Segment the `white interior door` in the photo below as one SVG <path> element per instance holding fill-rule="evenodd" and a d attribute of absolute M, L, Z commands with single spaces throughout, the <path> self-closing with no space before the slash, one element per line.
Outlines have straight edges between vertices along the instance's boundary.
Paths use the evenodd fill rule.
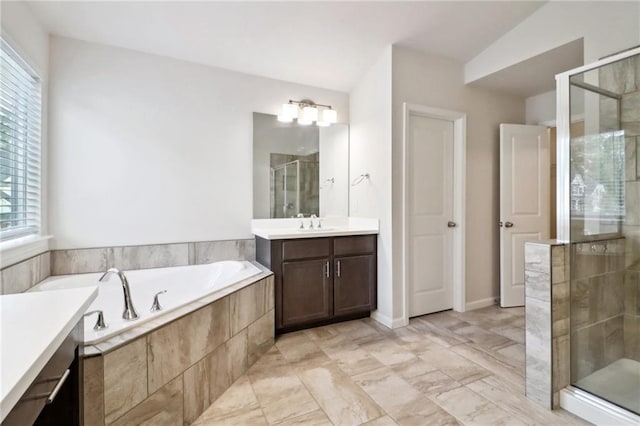
<path fill-rule="evenodd" d="M 500 303 L 502 307 L 524 306 L 524 241 L 548 239 L 549 229 L 549 207 L 550 175 L 549 130 L 543 126 L 500 124 L 501 165 L 500 170 L 500 232 L 501 236 L 500 255 Z"/>
<path fill-rule="evenodd" d="M 407 171 L 407 264 L 409 299 L 409 316 L 411 317 L 453 308 L 453 234 L 455 230 L 453 221 L 454 131 L 453 121 L 431 118 L 412 112 L 409 117 L 406 163 Z"/>

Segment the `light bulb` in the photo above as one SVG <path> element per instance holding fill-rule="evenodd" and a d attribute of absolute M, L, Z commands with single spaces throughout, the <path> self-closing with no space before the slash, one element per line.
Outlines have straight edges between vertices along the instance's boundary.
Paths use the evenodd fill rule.
<path fill-rule="evenodd" d="M 312 106 L 305 106 L 303 110 L 303 119 L 310 122 L 317 121 L 318 117 L 318 110 L 316 107 Z"/>
<path fill-rule="evenodd" d="M 277 120 L 280 122 L 287 123 L 291 123 L 293 120 L 293 118 L 283 113 L 281 113 L 277 115 Z"/>
<path fill-rule="evenodd" d="M 325 121 L 329 123 L 336 123 L 337 121 L 337 111 L 336 111 L 332 109 L 324 109 L 322 113 L 322 117 L 323 121 Z"/>
<path fill-rule="evenodd" d="M 330 125 L 330 123 L 326 121 L 317 121 L 316 124 L 319 127 L 329 127 Z"/>
<path fill-rule="evenodd" d="M 286 103 L 282 105 L 282 114 L 291 118 L 291 119 L 298 118 L 298 111 L 299 109 L 297 105 L 292 103 Z"/>

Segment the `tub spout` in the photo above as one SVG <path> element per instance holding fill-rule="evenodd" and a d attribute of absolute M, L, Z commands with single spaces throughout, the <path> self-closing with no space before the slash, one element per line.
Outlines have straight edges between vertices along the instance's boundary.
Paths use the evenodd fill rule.
<path fill-rule="evenodd" d="M 126 277 L 123 272 L 116 268 L 111 268 L 103 274 L 99 280 L 101 282 L 105 282 L 109 279 L 112 274 L 114 274 L 118 276 L 121 282 L 124 294 L 124 310 L 122 315 L 123 319 L 128 320 L 136 320 L 139 316 L 134 307 L 131 298 L 130 290 L 128 282 Z"/>

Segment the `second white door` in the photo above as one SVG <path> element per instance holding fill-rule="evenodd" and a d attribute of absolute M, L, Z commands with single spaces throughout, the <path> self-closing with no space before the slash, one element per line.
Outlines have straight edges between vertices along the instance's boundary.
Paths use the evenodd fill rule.
<path fill-rule="evenodd" d="M 453 235 L 456 225 L 453 221 L 454 125 L 453 121 L 432 118 L 412 112 L 409 117 L 406 163 L 407 171 L 407 211 L 408 262 L 409 316 L 412 317 L 453 308 Z"/>

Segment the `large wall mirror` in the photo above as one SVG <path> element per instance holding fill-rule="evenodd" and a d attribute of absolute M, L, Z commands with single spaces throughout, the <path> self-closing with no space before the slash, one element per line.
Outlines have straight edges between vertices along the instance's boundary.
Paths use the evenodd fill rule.
<path fill-rule="evenodd" d="M 295 217 L 300 213 L 307 217 L 313 214 L 320 217 L 333 216 L 348 216 L 349 173 L 348 169 L 349 141 L 349 130 L 347 124 L 335 124 L 329 127 L 303 126 L 296 123 L 284 123 L 277 121 L 276 115 L 253 113 L 253 218 L 286 218 Z"/>

